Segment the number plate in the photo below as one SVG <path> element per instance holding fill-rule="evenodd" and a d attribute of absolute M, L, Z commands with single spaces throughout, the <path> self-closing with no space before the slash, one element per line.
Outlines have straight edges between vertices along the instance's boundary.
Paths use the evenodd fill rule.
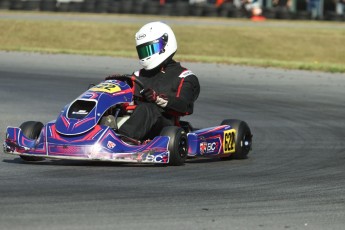
<path fill-rule="evenodd" d="M 236 130 L 234 129 L 229 129 L 231 130 L 224 131 L 223 146 L 223 153 L 225 154 L 234 153 L 235 151 L 235 142 Z"/>
<path fill-rule="evenodd" d="M 113 93 L 120 92 L 121 90 L 121 89 L 118 85 L 110 83 L 102 83 L 90 89 L 90 91 L 101 92 L 109 93 Z"/>

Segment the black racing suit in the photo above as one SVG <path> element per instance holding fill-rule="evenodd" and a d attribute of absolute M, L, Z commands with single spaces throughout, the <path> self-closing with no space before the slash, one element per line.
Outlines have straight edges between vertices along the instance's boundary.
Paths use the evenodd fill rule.
<path fill-rule="evenodd" d="M 178 125 L 178 120 L 179 116 L 187 115 L 193 113 L 193 106 L 195 101 L 198 97 L 200 90 L 199 82 L 196 76 L 190 71 L 185 68 L 181 67 L 181 64 L 172 60 L 163 66 L 160 66 L 152 70 L 148 70 L 142 69 L 134 73 L 144 85 L 145 89 L 150 88 L 154 90 L 158 95 L 168 102 L 163 106 L 153 102 L 147 102 L 140 97 L 140 90 L 139 86 L 135 85 L 135 102 L 137 106 L 130 118 L 120 127 L 119 132 L 124 135 L 140 140 L 151 139 L 159 134 L 163 127 L 173 125 Z"/>

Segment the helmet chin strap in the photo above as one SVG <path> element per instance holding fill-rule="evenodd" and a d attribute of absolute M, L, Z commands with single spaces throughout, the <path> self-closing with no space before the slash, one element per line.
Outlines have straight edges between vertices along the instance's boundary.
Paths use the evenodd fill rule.
<path fill-rule="evenodd" d="M 165 69 L 169 62 L 171 62 L 173 59 L 173 57 L 175 53 L 173 53 L 173 54 L 169 56 L 166 60 L 161 63 L 158 67 L 160 67 L 160 71 L 163 72 L 164 72 Z"/>
<path fill-rule="evenodd" d="M 164 70 L 170 61 L 171 62 L 173 59 L 173 55 L 174 57 L 175 52 L 172 54 L 160 64 L 156 67 L 152 69 L 148 70 L 146 70 L 153 74 L 154 76 L 154 74 L 163 71 L 161 70 L 165 71 Z"/>
<path fill-rule="evenodd" d="M 172 54 L 165 60 L 161 63 L 161 66 L 165 66 L 164 67 L 172 60 L 174 55 L 175 55 L 175 52 Z"/>

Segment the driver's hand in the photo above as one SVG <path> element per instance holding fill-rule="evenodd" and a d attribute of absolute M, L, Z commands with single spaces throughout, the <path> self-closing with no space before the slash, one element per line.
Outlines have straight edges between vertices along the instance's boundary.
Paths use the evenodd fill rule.
<path fill-rule="evenodd" d="M 140 93 L 146 100 L 146 101 L 151 102 L 156 102 L 158 94 L 154 90 L 150 88 L 148 88 L 141 90 Z"/>
<path fill-rule="evenodd" d="M 150 88 L 146 88 L 146 89 L 141 90 L 140 93 L 146 100 L 146 101 L 150 102 L 155 103 L 159 106 L 163 108 L 165 108 L 167 106 L 168 102 L 168 97 L 162 94 L 157 94 L 157 92 Z"/>

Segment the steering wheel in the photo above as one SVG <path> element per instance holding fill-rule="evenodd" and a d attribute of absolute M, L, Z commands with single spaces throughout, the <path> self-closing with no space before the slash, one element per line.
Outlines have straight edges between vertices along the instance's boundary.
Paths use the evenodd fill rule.
<path fill-rule="evenodd" d="M 122 74 L 124 75 L 112 75 L 106 78 L 106 80 L 118 80 L 125 81 L 132 89 L 133 87 L 133 82 L 134 82 L 142 89 L 144 89 L 144 84 L 134 75 L 126 74 Z"/>

